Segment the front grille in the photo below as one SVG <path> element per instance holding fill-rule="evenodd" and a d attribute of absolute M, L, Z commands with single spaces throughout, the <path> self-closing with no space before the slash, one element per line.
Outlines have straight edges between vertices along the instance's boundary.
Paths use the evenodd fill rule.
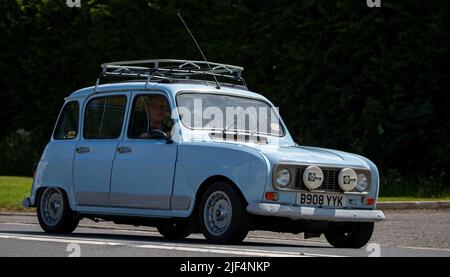
<path fill-rule="evenodd" d="M 340 169 L 336 168 L 322 168 L 323 173 L 324 175 L 324 179 L 322 185 L 316 190 L 322 190 L 334 192 L 342 192 L 338 183 L 338 178 L 340 171 Z M 310 190 L 304 185 L 303 180 L 303 174 L 306 167 L 299 167 L 295 169 L 295 182 L 294 184 L 295 188 L 302 190 Z"/>

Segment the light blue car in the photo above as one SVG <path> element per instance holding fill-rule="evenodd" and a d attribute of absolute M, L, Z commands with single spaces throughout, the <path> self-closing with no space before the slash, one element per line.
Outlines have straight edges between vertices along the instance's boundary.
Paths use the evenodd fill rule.
<path fill-rule="evenodd" d="M 200 232 L 211 242 L 228 244 L 242 242 L 250 230 L 268 230 L 278 232 L 304 233 L 305 238 L 316 237 L 324 234 L 329 243 L 336 247 L 360 248 L 371 239 L 375 222 L 385 219 L 383 212 L 375 209 L 379 190 L 379 176 L 376 166 L 365 157 L 340 151 L 298 145 L 293 140 L 272 103 L 264 97 L 247 89 L 241 74 L 243 68 L 224 64 L 179 60 L 146 60 L 103 64 L 101 74 L 95 86 L 78 90 L 66 98 L 50 140 L 44 151 L 36 169 L 30 197 L 23 200 L 23 207 L 37 207 L 37 216 L 44 231 L 52 233 L 71 233 L 82 218 L 109 220 L 119 224 L 155 226 L 162 235 L 171 239 L 179 239 Z M 100 78 L 126 78 L 120 82 L 100 84 Z M 251 115 L 256 111 L 257 120 Z"/>

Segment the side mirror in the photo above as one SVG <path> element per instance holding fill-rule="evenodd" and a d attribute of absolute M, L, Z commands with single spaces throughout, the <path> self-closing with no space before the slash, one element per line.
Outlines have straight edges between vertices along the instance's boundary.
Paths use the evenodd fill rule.
<path fill-rule="evenodd" d="M 168 137 L 166 133 L 159 129 L 153 129 L 150 131 L 149 138 L 154 139 L 164 139 L 166 140 L 168 144 L 173 143 L 173 141 L 172 139 Z"/>

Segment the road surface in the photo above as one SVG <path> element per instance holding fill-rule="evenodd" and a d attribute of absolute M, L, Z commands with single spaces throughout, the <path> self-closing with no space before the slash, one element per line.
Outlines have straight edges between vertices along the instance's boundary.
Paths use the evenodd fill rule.
<path fill-rule="evenodd" d="M 39 226 L 35 215 L 8 214 L 0 214 L 0 256 L 34 256 L 43 257 L 80 255 L 84 257 L 93 256 L 106 256 L 185 257 L 234 257 L 238 256 L 247 257 L 345 257 L 349 256 L 366 257 L 370 255 L 391 256 L 439 256 L 450 257 L 450 209 L 442 210 L 422 210 L 386 211 L 387 220 L 376 224 L 374 236 L 368 246 L 360 249 L 335 249 L 328 244 L 323 237 L 305 240 L 302 235 L 285 234 L 259 231 L 250 232 L 243 245 L 215 245 L 206 243 L 201 234 L 194 234 L 183 240 L 166 240 L 154 228 L 146 227 L 137 227 L 126 225 L 116 225 L 109 222 L 96 223 L 89 220 L 83 220 L 73 234 L 67 235 L 52 235 L 44 233 Z"/>

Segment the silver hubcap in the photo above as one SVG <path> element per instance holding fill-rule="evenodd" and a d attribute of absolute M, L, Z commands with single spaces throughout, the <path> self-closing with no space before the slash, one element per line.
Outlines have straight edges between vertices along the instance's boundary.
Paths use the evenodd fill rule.
<path fill-rule="evenodd" d="M 204 221 L 207 229 L 210 234 L 215 236 L 219 236 L 223 234 L 228 228 L 230 224 L 232 216 L 232 209 L 231 202 L 228 196 L 224 192 L 220 191 L 216 191 L 209 196 L 206 202 L 204 210 Z"/>
<path fill-rule="evenodd" d="M 41 215 L 46 225 L 51 226 L 55 226 L 60 220 L 62 216 L 63 210 L 63 198 L 59 189 L 53 188 L 48 188 L 44 191 L 40 205 L 41 205 Z"/>

